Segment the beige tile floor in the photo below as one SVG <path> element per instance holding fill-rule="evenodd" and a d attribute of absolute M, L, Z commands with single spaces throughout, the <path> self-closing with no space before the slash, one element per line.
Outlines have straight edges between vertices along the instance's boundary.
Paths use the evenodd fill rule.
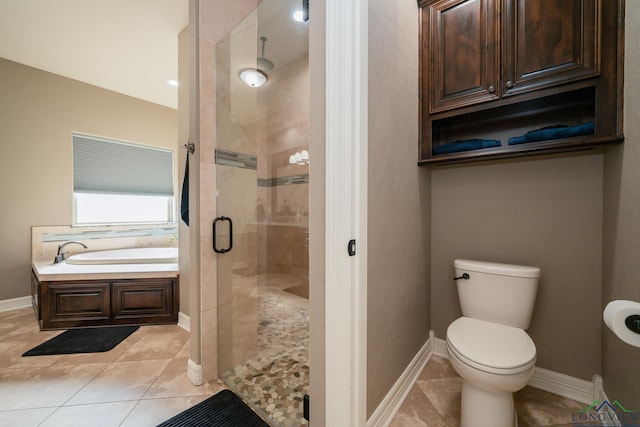
<path fill-rule="evenodd" d="M 446 358 L 432 356 L 394 418 L 390 427 L 455 427 L 459 425 L 460 415 L 460 394 L 462 381 Z M 572 418 L 573 412 L 584 409 L 587 405 L 537 389 L 528 386 L 513 395 L 517 414 L 519 427 L 536 427 L 540 426 L 567 427 L 573 427 Z"/>
<path fill-rule="evenodd" d="M 43 426 L 133 426 L 137 427 L 154 426 L 225 388 L 221 382 L 214 381 L 199 387 L 192 385 L 186 377 L 189 348 L 189 337 L 187 332 L 175 325 L 157 326 L 143 326 L 112 350 L 104 353 L 50 356 L 21 357 L 22 353 L 63 331 L 40 332 L 33 311 L 29 308 L 0 313 L 0 427 Z"/>

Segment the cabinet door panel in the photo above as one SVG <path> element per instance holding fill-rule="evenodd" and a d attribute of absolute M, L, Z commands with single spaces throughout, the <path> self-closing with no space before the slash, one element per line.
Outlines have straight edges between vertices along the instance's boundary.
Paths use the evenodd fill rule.
<path fill-rule="evenodd" d="M 112 283 L 112 299 L 113 303 L 112 312 L 113 320 L 116 322 L 126 319 L 145 319 L 151 322 L 158 322 L 165 321 L 165 318 L 177 318 L 177 302 L 175 294 L 177 293 L 174 281 L 170 279 L 146 280 L 141 279 Z"/>
<path fill-rule="evenodd" d="M 601 4 L 601 0 L 546 0 L 542 1 L 520 0 L 506 0 L 505 5 L 505 26 L 503 63 L 505 68 L 502 84 L 505 96 L 547 87 L 597 75 L 599 71 L 599 37 L 600 32 L 598 20 Z"/>
<path fill-rule="evenodd" d="M 41 314 L 44 329 L 73 327 L 85 323 L 93 325 L 97 322 L 108 320 L 110 316 L 110 296 L 109 283 L 45 282 L 41 284 L 42 288 Z"/>
<path fill-rule="evenodd" d="M 428 50 L 430 54 L 429 72 L 427 83 L 430 87 L 430 112 L 438 112 L 499 98 L 499 82 L 498 15 L 498 2 L 493 0 L 442 0 L 430 4 L 423 9 L 429 26 Z"/>

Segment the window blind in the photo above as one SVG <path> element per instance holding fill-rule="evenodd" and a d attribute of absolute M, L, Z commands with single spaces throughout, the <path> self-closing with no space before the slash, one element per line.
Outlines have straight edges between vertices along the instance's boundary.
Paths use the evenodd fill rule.
<path fill-rule="evenodd" d="M 74 192 L 147 195 L 173 196 L 173 152 L 169 150 L 149 147 L 113 140 L 77 134 L 72 134 L 73 144 L 73 156 Z"/>

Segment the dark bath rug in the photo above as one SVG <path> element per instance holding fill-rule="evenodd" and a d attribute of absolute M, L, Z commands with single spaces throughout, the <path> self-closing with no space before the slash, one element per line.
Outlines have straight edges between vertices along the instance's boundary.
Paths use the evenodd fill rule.
<path fill-rule="evenodd" d="M 21 356 L 25 357 L 27 356 L 50 355 L 103 352 L 109 351 L 125 339 L 139 328 L 139 326 L 116 326 L 114 327 L 90 328 L 68 330 L 61 334 L 28 351 Z"/>
<path fill-rule="evenodd" d="M 224 390 L 158 425 L 157 427 L 208 427 L 212 426 L 223 427 L 270 427 L 259 416 L 236 395 L 231 390 Z"/>

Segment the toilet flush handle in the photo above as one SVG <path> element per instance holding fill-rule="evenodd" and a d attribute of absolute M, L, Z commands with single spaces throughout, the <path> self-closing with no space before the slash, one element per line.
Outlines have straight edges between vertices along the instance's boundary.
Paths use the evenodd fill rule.
<path fill-rule="evenodd" d="M 462 275 L 458 277 L 454 277 L 454 280 L 464 279 L 465 280 L 469 280 L 470 278 L 469 274 L 465 273 L 462 274 Z"/>

